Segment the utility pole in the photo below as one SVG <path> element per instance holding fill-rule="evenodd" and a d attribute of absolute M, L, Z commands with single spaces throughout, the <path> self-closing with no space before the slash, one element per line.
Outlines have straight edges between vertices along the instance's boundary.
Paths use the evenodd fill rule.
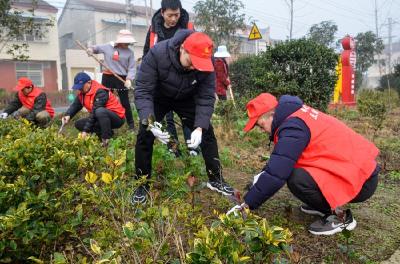
<path fill-rule="evenodd" d="M 293 4 L 294 0 L 289 0 L 285 0 L 290 10 L 290 27 L 289 40 L 293 39 L 292 38 L 293 28 L 293 15 L 294 13 L 293 8 Z M 290 1 L 290 3 L 288 2 Z"/>
<path fill-rule="evenodd" d="M 376 37 L 379 38 L 378 23 L 378 5 L 377 0 L 375 0 L 375 23 Z M 380 79 L 382 76 L 382 72 L 380 58 L 380 53 L 376 55 L 378 55 L 378 61 L 379 77 Z"/>
<path fill-rule="evenodd" d="M 290 9 L 291 9 L 290 13 L 291 15 L 290 34 L 290 40 L 292 39 L 293 27 L 293 0 L 289 0 L 291 1 L 291 5 Z"/>
<path fill-rule="evenodd" d="M 149 22 L 148 11 L 147 0 L 144 0 L 145 4 L 145 8 L 146 22 L 146 28 L 149 28 Z"/>
<path fill-rule="evenodd" d="M 126 0 L 126 29 L 130 31 L 131 33 L 132 31 L 132 17 L 133 9 L 131 4 L 131 0 Z"/>
<path fill-rule="evenodd" d="M 388 18 L 388 33 L 389 49 L 388 63 L 389 69 L 389 74 L 391 74 L 392 70 L 392 64 L 391 60 L 392 54 L 392 26 L 394 22 L 393 23 L 392 18 Z"/>
<path fill-rule="evenodd" d="M 153 15 L 153 7 L 152 0 L 150 0 L 150 16 L 152 19 Z"/>

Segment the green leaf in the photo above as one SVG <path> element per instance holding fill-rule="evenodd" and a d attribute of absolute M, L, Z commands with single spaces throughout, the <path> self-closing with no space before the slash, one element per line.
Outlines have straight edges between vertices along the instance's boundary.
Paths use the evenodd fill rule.
<path fill-rule="evenodd" d="M 30 260 L 31 260 L 36 263 L 40 264 L 44 264 L 45 263 L 41 260 L 33 256 L 32 256 L 27 259 Z"/>
<path fill-rule="evenodd" d="M 54 255 L 54 263 L 57 264 L 63 264 L 67 263 L 67 262 L 63 254 L 59 253 L 60 252 L 55 252 Z"/>

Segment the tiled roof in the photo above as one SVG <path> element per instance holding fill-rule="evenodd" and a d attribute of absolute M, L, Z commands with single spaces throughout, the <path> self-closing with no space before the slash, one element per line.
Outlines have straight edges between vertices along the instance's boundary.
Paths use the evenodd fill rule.
<path fill-rule="evenodd" d="M 41 0 L 31 1 L 33 0 L 12 0 L 11 3 L 12 7 L 13 6 L 38 9 L 45 10 L 52 12 L 58 12 L 58 9 L 45 1 Z"/>

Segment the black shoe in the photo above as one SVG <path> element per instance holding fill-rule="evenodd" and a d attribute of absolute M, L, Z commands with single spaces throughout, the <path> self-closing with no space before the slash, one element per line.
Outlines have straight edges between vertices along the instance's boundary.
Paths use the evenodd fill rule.
<path fill-rule="evenodd" d="M 145 204 L 147 200 L 147 196 L 149 192 L 148 189 L 149 189 L 148 186 L 144 185 L 140 185 L 134 192 L 131 198 L 131 203 L 134 205 L 141 204 Z"/>
<path fill-rule="evenodd" d="M 134 131 L 135 129 L 134 123 L 130 123 L 132 124 L 128 124 L 128 130 L 130 130 Z"/>
<path fill-rule="evenodd" d="M 101 146 L 105 148 L 107 148 L 109 144 L 109 139 L 102 139 L 102 141 Z"/>
<path fill-rule="evenodd" d="M 316 221 L 309 226 L 309 232 L 315 235 L 332 235 L 336 233 L 341 232 L 345 229 L 350 231 L 356 228 L 357 222 L 353 217 L 349 208 L 344 213 L 343 217 L 340 217 L 335 214 L 325 215 L 323 218 Z"/>
<path fill-rule="evenodd" d="M 223 180 L 217 181 L 213 181 L 209 180 L 207 183 L 207 187 L 212 190 L 215 191 L 219 192 L 225 195 L 233 195 L 234 193 L 234 189 L 227 183 L 222 179 Z"/>
<path fill-rule="evenodd" d="M 313 208 L 305 204 L 304 204 L 300 206 L 300 210 L 305 213 L 311 215 L 315 215 L 320 216 L 322 217 L 326 215 L 324 213 Z"/>

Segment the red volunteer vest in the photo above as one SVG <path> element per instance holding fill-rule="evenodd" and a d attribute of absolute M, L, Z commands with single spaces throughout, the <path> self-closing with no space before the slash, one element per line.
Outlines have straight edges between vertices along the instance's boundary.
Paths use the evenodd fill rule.
<path fill-rule="evenodd" d="M 152 31 L 152 27 L 151 25 L 149 29 L 150 33 L 150 48 L 152 48 L 158 41 L 158 37 L 156 33 Z M 188 22 L 187 27 L 187 29 L 193 30 L 194 28 L 194 26 L 192 22 Z"/>
<path fill-rule="evenodd" d="M 96 93 L 99 89 L 103 89 L 109 92 L 109 98 L 105 106 L 108 109 L 117 114 L 120 118 L 124 118 L 125 116 L 125 110 L 122 106 L 119 101 L 113 93 L 107 88 L 102 85 L 96 81 L 92 80 L 91 89 L 83 96 L 82 92 L 78 93 L 78 97 L 83 106 L 91 113 L 92 111 L 93 106 Z"/>
<path fill-rule="evenodd" d="M 32 90 L 27 96 L 23 94 L 22 90 L 18 91 L 18 95 L 19 99 L 22 104 L 22 105 L 31 110 L 33 109 L 35 100 L 37 96 L 44 92 L 40 89 L 34 86 Z M 52 119 L 54 116 L 54 109 L 52 108 L 50 100 L 47 97 L 45 109 L 48 112 Z"/>
<path fill-rule="evenodd" d="M 333 117 L 316 110 L 303 104 L 303 107 L 288 117 L 297 117 L 304 121 L 310 130 L 311 134 L 310 142 L 295 165 L 296 168 L 303 168 L 310 174 L 317 184 L 332 209 L 345 204 L 352 200 L 360 191 L 366 180 L 370 177 L 377 165 L 376 158 L 379 152 L 375 145 L 348 127 L 342 122 Z M 278 139 L 276 132 L 274 139 L 275 145 Z"/>

